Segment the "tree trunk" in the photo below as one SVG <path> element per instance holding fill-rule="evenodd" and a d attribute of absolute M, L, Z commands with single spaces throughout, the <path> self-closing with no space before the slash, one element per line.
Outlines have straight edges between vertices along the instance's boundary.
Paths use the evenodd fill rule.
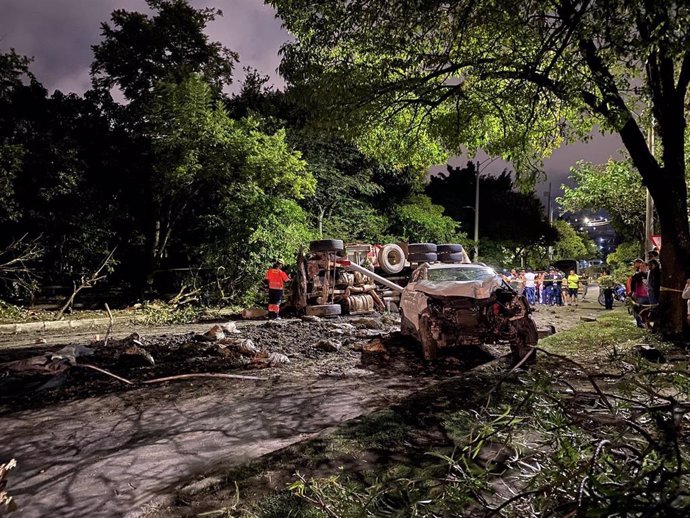
<path fill-rule="evenodd" d="M 684 318 L 686 305 L 680 296 L 687 278 L 690 278 L 690 229 L 688 223 L 687 189 L 685 182 L 684 149 L 677 141 L 680 134 L 681 143 L 685 125 L 681 110 L 681 116 L 671 120 L 665 119 L 665 125 L 660 124 L 659 130 L 664 149 L 663 168 L 650 151 L 638 127 L 631 118 L 620 131 L 620 135 L 653 199 L 659 218 L 660 232 L 662 240 L 660 255 L 662 270 L 659 326 L 664 337 L 673 340 L 678 339 L 689 332 Z"/>
<path fill-rule="evenodd" d="M 662 269 L 661 275 L 660 320 L 660 326 L 664 336 L 671 339 L 680 338 L 687 329 L 685 316 L 686 308 L 685 302 L 681 297 L 681 293 L 685 285 L 686 279 L 690 278 L 690 235 L 687 216 L 682 218 L 683 214 L 687 215 L 686 189 L 683 175 L 682 179 L 678 179 L 661 194 L 657 193 L 654 199 L 659 217 L 662 242 L 660 254 Z"/>

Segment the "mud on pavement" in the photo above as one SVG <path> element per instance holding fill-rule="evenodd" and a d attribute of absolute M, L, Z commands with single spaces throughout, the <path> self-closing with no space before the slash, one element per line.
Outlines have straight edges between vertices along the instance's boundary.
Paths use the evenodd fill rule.
<path fill-rule="evenodd" d="M 205 333 L 187 333 L 171 335 L 144 336 L 134 333 L 124 338 L 52 346 L 48 344 L 23 348 L 0 350 L 0 414 L 116 392 L 131 390 L 144 384 L 174 376 L 227 374 L 265 379 L 278 376 L 293 380 L 315 376 L 358 377 L 362 367 L 369 369 L 383 368 L 391 375 L 447 375 L 460 372 L 475 364 L 491 360 L 496 352 L 481 349 L 449 358 L 436 365 L 426 365 L 419 357 L 417 344 L 398 335 L 398 319 L 390 316 L 348 319 L 270 321 L 257 325 L 214 325 Z"/>
<path fill-rule="evenodd" d="M 129 385 L 96 371 L 71 366 L 60 373 L 61 379 L 53 386 L 44 385 L 56 376 L 33 374 L 22 379 L 5 375 L 0 380 L 0 418 L 3 434 L 0 462 L 15 457 L 19 462 L 8 487 L 22 509 L 17 516 L 120 516 L 141 514 L 150 503 L 165 503 L 178 482 L 212 467 L 237 464 L 310 437 L 324 429 L 393 403 L 438 379 L 452 376 L 507 352 L 507 348 L 481 348 L 431 364 L 422 363 L 419 346 L 401 339 L 397 319 L 388 316 L 314 321 L 292 320 L 238 325 L 239 333 L 230 332 L 217 339 L 202 338 L 204 332 L 119 338 L 107 346 L 100 342 L 72 344 L 93 349 L 93 354 L 74 358 L 75 364 L 88 361 L 134 383 Z M 0 364 L 39 357 L 48 362 L 64 346 L 47 344 L 26 348 L 0 350 Z M 261 377 L 266 381 L 243 379 L 190 379 L 154 385 L 142 385 L 142 381 L 179 374 L 211 372 Z M 134 345 L 146 351 L 155 363 L 137 354 L 123 360 L 124 351 Z M 545 324 L 556 313 L 544 312 Z"/>

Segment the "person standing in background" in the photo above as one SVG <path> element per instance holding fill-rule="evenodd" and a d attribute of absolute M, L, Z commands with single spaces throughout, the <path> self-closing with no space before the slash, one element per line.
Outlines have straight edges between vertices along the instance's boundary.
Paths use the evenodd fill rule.
<path fill-rule="evenodd" d="M 269 318 L 280 319 L 279 312 L 283 295 L 284 283 L 290 281 L 289 277 L 282 269 L 284 264 L 282 260 L 278 260 L 274 263 L 273 267 L 268 270 L 265 276 L 265 281 L 268 286 L 268 297 L 269 295 L 268 308 Z"/>
<path fill-rule="evenodd" d="M 575 270 L 570 270 L 569 274 L 566 279 L 568 292 L 568 299 L 570 305 L 578 305 L 578 298 L 577 298 L 580 280 L 580 278 L 575 272 Z"/>
<path fill-rule="evenodd" d="M 524 289 L 525 295 L 530 305 L 535 305 L 536 301 L 535 285 L 536 287 L 535 279 L 535 275 L 532 270 L 528 268 L 524 275 Z"/>

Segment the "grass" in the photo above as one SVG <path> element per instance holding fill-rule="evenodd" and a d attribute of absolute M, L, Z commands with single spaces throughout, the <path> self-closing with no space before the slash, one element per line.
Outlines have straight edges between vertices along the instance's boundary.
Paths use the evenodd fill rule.
<path fill-rule="evenodd" d="M 555 334 L 540 340 L 539 346 L 547 351 L 572 357 L 598 357 L 602 355 L 608 355 L 614 352 L 624 352 L 647 338 L 647 333 L 635 325 L 633 318 L 625 309 L 619 308 L 612 311 L 600 314 L 596 322 L 584 322 L 570 329 Z"/>

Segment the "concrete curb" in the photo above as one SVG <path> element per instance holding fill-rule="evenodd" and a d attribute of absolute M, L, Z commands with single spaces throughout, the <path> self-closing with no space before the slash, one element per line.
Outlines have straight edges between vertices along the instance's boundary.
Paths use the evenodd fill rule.
<path fill-rule="evenodd" d="M 27 333 L 33 332 L 38 333 L 49 331 L 55 331 L 80 328 L 97 327 L 107 327 L 110 323 L 110 319 L 106 317 L 102 318 L 95 318 L 72 320 L 50 321 L 45 321 L 7 324 L 0 325 L 0 335 Z M 113 318 L 114 325 L 121 324 L 137 323 L 138 319 L 133 317 L 117 317 Z"/>

